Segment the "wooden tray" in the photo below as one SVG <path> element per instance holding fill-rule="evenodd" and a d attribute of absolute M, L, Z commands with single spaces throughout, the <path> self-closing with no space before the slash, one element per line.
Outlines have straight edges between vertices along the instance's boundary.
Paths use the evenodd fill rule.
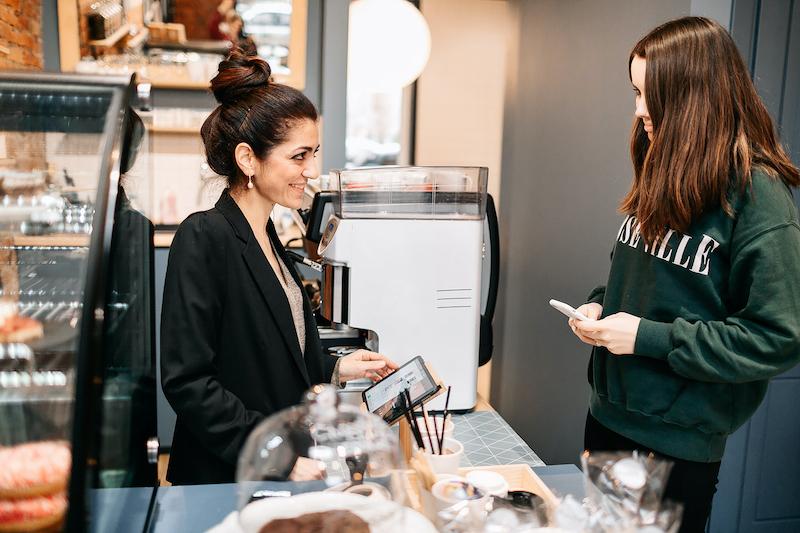
<path fill-rule="evenodd" d="M 459 475 L 464 476 L 468 473 L 475 470 L 490 470 L 503 476 L 508 483 L 510 491 L 523 490 L 531 492 L 543 498 L 547 506 L 556 506 L 557 498 L 553 493 L 535 473 L 528 464 L 512 464 L 459 468 Z M 417 481 L 417 476 L 415 470 L 406 470 L 406 477 L 407 481 L 406 488 L 409 498 L 409 505 L 417 511 L 422 511 L 422 507 L 419 493 L 421 484 Z"/>

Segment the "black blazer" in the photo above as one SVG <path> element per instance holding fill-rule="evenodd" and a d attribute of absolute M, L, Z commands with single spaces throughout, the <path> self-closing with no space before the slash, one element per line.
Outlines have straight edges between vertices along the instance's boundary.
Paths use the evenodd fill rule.
<path fill-rule="evenodd" d="M 191 215 L 179 226 L 171 246 L 164 290 L 161 325 L 161 365 L 163 391 L 177 415 L 167 479 L 174 484 L 189 484 L 233 482 L 239 452 L 251 430 L 268 415 L 298 403 L 311 384 L 330 382 L 336 358 L 323 352 L 308 299 L 304 296 L 306 342 L 304 358 L 300 348 L 286 295 L 244 216 L 226 189 L 213 209 Z M 301 283 L 292 262 L 287 256 L 270 220 L 267 229 L 268 235 L 296 282 Z"/>

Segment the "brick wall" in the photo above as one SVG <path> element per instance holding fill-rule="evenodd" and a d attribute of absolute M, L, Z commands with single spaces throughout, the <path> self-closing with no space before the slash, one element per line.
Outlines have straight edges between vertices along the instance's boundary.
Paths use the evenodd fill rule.
<path fill-rule="evenodd" d="M 0 0 L 0 69 L 34 69 L 41 70 L 43 66 L 43 60 L 41 36 L 41 2 L 37 0 Z"/>
<path fill-rule="evenodd" d="M 37 0 L 0 0 L 0 69 L 29 69 L 41 70 L 43 66 L 43 57 L 41 37 L 41 2 Z M 44 132 L 6 132 L 4 136 L 6 145 L 5 149 L 8 154 L 14 154 L 14 168 L 18 170 L 46 169 L 46 158 L 44 152 Z"/>
<path fill-rule="evenodd" d="M 219 4 L 219 0 L 173 0 L 170 5 L 170 22 L 181 23 L 185 26 L 187 39 L 209 39 L 208 26 L 209 21 Z"/>

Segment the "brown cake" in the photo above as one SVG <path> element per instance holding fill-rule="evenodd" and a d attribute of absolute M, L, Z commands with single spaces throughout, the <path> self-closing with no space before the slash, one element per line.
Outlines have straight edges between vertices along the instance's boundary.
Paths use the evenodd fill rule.
<path fill-rule="evenodd" d="M 307 514 L 292 518 L 275 519 L 269 522 L 261 528 L 260 533 L 369 533 L 370 529 L 368 524 L 352 512 L 344 510 L 334 510 Z"/>

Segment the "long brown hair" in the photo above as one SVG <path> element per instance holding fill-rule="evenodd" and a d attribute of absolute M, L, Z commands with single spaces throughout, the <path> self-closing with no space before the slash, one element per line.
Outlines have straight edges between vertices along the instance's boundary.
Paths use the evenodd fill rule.
<path fill-rule="evenodd" d="M 754 166 L 792 186 L 800 186 L 800 174 L 779 143 L 772 120 L 757 94 L 744 63 L 729 33 L 715 21 L 699 17 L 686 17 L 668 22 L 654 29 L 638 42 L 630 53 L 628 67 L 635 56 L 646 59 L 645 100 L 653 127 L 653 141 L 649 140 L 641 120 L 635 119 L 631 139 L 631 155 L 635 173 L 632 187 L 621 203 L 620 209 L 623 213 L 636 215 L 644 241 L 653 242 L 667 227 L 683 232 L 703 213 L 721 206 L 730 217 L 734 214 L 729 198 L 732 187 L 748 188 Z"/>

